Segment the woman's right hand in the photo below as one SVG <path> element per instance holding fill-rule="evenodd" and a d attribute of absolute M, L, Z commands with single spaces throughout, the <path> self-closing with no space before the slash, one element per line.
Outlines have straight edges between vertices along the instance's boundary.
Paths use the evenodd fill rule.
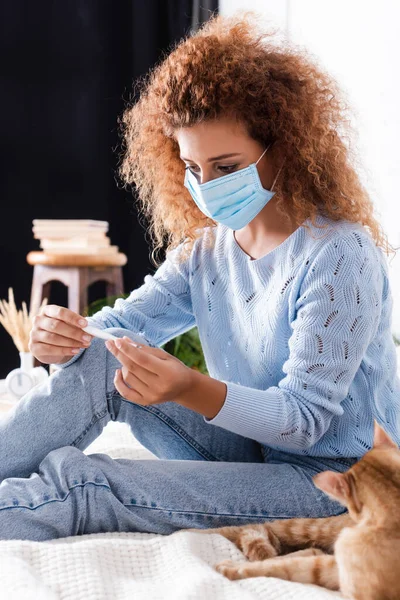
<path fill-rule="evenodd" d="M 67 362 L 74 354 L 78 353 L 80 348 L 87 348 L 90 344 L 92 337 L 81 329 L 89 324 L 83 317 L 67 308 L 56 305 L 45 305 L 41 310 L 39 314 L 33 318 L 33 326 L 31 332 L 28 346 L 29 350 L 36 359 L 45 364 L 61 364 Z"/>

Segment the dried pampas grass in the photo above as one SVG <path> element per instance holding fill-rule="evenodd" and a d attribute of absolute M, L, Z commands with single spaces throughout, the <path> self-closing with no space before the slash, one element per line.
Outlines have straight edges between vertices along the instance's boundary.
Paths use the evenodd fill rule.
<path fill-rule="evenodd" d="M 35 315 L 31 313 L 28 314 L 26 303 L 22 301 L 22 310 L 17 310 L 14 299 L 13 289 L 9 287 L 8 291 L 9 295 L 9 299 L 8 303 L 4 300 L 0 300 L 0 322 L 12 338 L 19 352 L 30 352 L 28 347 L 30 334 L 33 324 L 33 319 Z M 48 300 L 46 297 L 42 302 L 38 312 L 47 304 Z"/>

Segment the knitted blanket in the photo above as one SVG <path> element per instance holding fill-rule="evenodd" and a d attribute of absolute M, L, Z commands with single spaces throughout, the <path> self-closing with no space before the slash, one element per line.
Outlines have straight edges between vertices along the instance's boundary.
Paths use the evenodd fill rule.
<path fill-rule="evenodd" d="M 237 581 L 230 581 L 214 570 L 214 565 L 225 559 L 244 560 L 242 553 L 228 540 L 217 534 L 204 535 L 193 532 L 178 531 L 168 536 L 144 533 L 103 533 L 64 538 L 42 542 L 11 540 L 0 541 L 0 597 L 9 600 L 176 600 L 213 599 L 246 600 L 331 600 L 342 596 L 315 586 L 287 582 L 272 578 L 260 577 Z M 144 459 L 157 459 L 154 455 L 142 446 L 131 434 L 127 425 L 111 422 L 105 428 L 100 436 L 86 449 L 84 453 L 105 452 L 113 458 Z"/>

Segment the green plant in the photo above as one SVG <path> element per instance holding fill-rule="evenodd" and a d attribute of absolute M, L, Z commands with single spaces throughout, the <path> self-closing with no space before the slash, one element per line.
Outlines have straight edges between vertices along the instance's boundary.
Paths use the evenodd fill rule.
<path fill-rule="evenodd" d="M 184 333 L 177 336 L 160 347 L 165 351 L 179 359 L 187 366 L 199 371 L 204 374 L 208 375 L 208 371 L 206 365 L 197 327 L 196 326 Z M 117 298 L 127 298 L 130 294 L 123 294 L 125 295 L 109 296 L 95 301 L 89 304 L 83 313 L 83 316 L 91 316 L 98 312 L 105 306 L 113 307 Z"/>

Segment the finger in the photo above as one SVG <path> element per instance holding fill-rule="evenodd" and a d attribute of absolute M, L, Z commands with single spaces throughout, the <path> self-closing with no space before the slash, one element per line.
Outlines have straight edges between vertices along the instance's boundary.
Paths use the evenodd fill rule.
<path fill-rule="evenodd" d="M 73 326 L 81 328 L 85 327 L 89 324 L 85 318 L 67 308 L 56 305 L 45 305 L 42 310 L 40 314 L 63 321 Z"/>
<path fill-rule="evenodd" d="M 83 342 L 90 342 L 93 336 L 89 335 L 80 328 L 72 326 L 60 320 L 50 318 L 46 316 L 43 316 L 40 321 L 38 332 L 44 331 L 47 335 L 43 341 L 56 345 L 67 346 L 76 346 Z"/>
<path fill-rule="evenodd" d="M 120 348 L 118 349 L 129 357 L 137 364 L 158 376 L 161 364 L 160 361 L 160 357 L 152 353 L 153 348 L 145 346 L 138 345 L 130 340 L 121 338 L 115 341 L 115 345 Z"/>
<path fill-rule="evenodd" d="M 141 345 L 140 343 L 133 340 L 127 336 L 122 336 L 124 337 L 119 339 L 125 341 L 129 344 L 135 346 L 139 348 L 145 348 L 146 353 L 153 356 L 160 358 L 162 360 L 168 360 L 172 356 L 161 348 L 157 348 L 145 345 L 145 344 Z"/>
<path fill-rule="evenodd" d="M 143 395 L 143 396 L 149 393 L 150 388 L 148 383 L 144 380 L 140 379 L 137 375 L 131 372 L 124 366 L 120 369 L 122 378 L 126 385 L 131 388 L 134 389 Z"/>
<path fill-rule="evenodd" d="M 62 358 L 69 354 L 73 355 L 79 352 L 80 348 L 63 348 L 59 346 L 56 346 L 39 342 L 30 344 L 30 351 L 33 355 L 42 356 L 51 356 L 55 358 Z"/>
<path fill-rule="evenodd" d="M 114 379 L 114 384 L 117 390 L 123 398 L 135 402 L 140 403 L 143 401 L 143 397 L 140 393 L 135 390 L 128 387 L 123 380 L 120 370 L 117 370 Z"/>
<path fill-rule="evenodd" d="M 40 329 L 31 332 L 31 339 L 33 343 L 40 342 L 45 344 L 49 344 L 55 346 L 59 346 L 65 348 L 74 347 L 76 348 L 85 347 L 85 348 L 89 346 L 91 342 L 91 336 L 89 336 L 87 340 L 82 338 L 81 340 L 76 340 L 53 333 Z"/>
<path fill-rule="evenodd" d="M 123 349 L 124 345 L 121 343 L 121 349 L 116 348 L 116 342 L 108 340 L 105 345 L 116 358 L 131 372 L 136 374 L 142 381 L 156 381 L 159 376 L 157 372 L 151 370 L 147 367 L 142 365 L 143 360 L 140 354 L 143 350 L 131 346 L 131 348 L 126 348 L 127 344 L 125 342 L 125 347 L 126 353 Z M 121 342 L 123 340 L 116 340 Z"/>

